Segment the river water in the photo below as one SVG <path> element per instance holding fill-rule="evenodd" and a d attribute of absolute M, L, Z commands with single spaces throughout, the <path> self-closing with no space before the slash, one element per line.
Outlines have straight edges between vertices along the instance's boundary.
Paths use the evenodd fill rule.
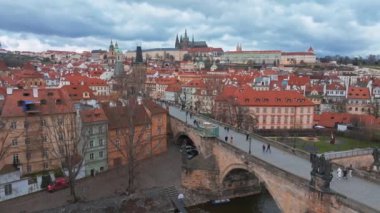
<path fill-rule="evenodd" d="M 210 203 L 198 205 L 189 209 L 189 213 L 248 213 L 281 213 L 281 212 L 277 205 L 271 196 L 267 191 L 263 190 L 261 194 L 240 198 L 232 199 L 229 203 L 214 205 Z"/>

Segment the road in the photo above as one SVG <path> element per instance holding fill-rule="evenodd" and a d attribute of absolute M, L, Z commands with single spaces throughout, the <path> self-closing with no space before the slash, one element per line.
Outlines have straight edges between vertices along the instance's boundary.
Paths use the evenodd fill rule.
<path fill-rule="evenodd" d="M 155 187 L 159 187 L 180 186 L 182 158 L 177 146 L 169 144 L 167 152 L 153 158 L 142 161 L 138 166 L 137 170 L 136 185 L 137 190 L 149 189 Z M 77 186 L 77 192 L 80 197 L 84 198 L 84 201 L 98 200 L 107 197 L 118 195 L 125 191 L 127 187 L 128 178 L 126 166 L 120 168 L 107 171 L 96 176 L 87 178 L 80 181 Z M 66 189 L 50 193 L 43 191 L 5 201 L 0 202 L 0 213 L 27 212 L 31 212 L 54 208 L 61 206 L 67 205 L 70 198 L 70 193 L 69 189 Z"/>
<path fill-rule="evenodd" d="M 339 180 L 335 177 L 336 171 L 333 171 L 334 176 L 331 182 L 330 188 L 338 193 L 375 209 L 380 210 L 380 185 L 374 183 L 364 179 L 356 177 L 349 178 L 349 180 Z M 284 151 L 272 146 L 271 149 L 271 153 L 266 153 L 262 151 L 262 146 L 267 144 L 256 139 L 252 139 L 251 146 L 251 154 L 277 167 L 285 170 L 300 177 L 310 180 L 311 163 L 307 160 Z M 232 130 L 226 131 L 223 126 L 221 126 L 211 120 L 207 121 L 213 123 L 219 127 L 219 139 L 224 141 L 225 136 L 233 137 L 233 141 L 232 145 L 248 153 L 249 149 L 249 143 L 246 139 L 246 135 Z M 175 117 L 189 124 L 193 125 L 194 119 L 199 119 L 197 116 L 187 117 L 185 112 L 174 106 L 170 106 L 169 111 L 170 115 Z"/>

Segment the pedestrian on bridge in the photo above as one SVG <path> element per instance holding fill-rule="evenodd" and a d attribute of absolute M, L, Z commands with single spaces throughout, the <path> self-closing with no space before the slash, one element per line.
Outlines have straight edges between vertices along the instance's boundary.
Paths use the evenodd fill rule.
<path fill-rule="evenodd" d="M 262 148 L 263 153 L 265 153 L 266 149 L 265 145 L 263 143 Z"/>
<path fill-rule="evenodd" d="M 266 152 L 267 152 L 271 153 L 270 144 L 267 144 Z"/>
<path fill-rule="evenodd" d="M 246 136 L 246 140 L 247 142 L 249 138 L 249 134 L 247 132 Z"/>
<path fill-rule="evenodd" d="M 348 169 L 348 174 L 351 179 L 352 177 L 352 172 L 353 170 L 352 165 L 351 163 Z"/>
<path fill-rule="evenodd" d="M 228 136 L 225 136 L 225 141 L 227 144 L 228 140 Z"/>
<path fill-rule="evenodd" d="M 337 174 L 338 180 L 340 180 L 343 174 L 342 171 L 343 170 L 339 167 L 337 170 Z"/>
<path fill-rule="evenodd" d="M 230 139 L 230 143 L 233 144 L 233 137 L 231 135 Z"/>

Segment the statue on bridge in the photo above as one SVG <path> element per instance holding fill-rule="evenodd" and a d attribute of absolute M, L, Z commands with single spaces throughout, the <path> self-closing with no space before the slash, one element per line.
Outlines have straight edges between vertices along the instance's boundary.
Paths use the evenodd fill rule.
<path fill-rule="evenodd" d="M 374 165 L 378 166 L 379 164 L 380 166 L 380 157 L 379 159 L 380 155 L 380 150 L 379 152 L 378 148 L 374 148 L 373 151 L 372 156 L 373 154 L 374 161 Z"/>
<path fill-rule="evenodd" d="M 310 161 L 312 166 L 311 177 L 310 186 L 318 191 L 323 192 L 329 191 L 330 182 L 331 182 L 333 176 L 332 175 L 332 169 L 331 164 L 325 157 L 323 153 L 320 157 L 316 153 L 311 153 L 310 156 Z"/>
<path fill-rule="evenodd" d="M 376 172 L 378 172 L 380 169 L 380 152 L 378 148 L 374 148 L 372 154 L 372 155 L 374 159 L 374 161 L 372 165 L 372 170 Z"/>

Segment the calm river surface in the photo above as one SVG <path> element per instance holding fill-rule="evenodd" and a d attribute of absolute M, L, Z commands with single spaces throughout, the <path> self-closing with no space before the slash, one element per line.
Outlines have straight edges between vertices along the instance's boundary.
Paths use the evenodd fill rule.
<path fill-rule="evenodd" d="M 266 190 L 260 194 L 246 197 L 242 198 L 237 198 L 232 200 L 228 203 L 215 205 L 209 203 L 196 206 L 188 210 L 191 213 L 206 213 L 204 212 L 213 213 L 281 213 L 277 205 L 271 196 Z"/>

